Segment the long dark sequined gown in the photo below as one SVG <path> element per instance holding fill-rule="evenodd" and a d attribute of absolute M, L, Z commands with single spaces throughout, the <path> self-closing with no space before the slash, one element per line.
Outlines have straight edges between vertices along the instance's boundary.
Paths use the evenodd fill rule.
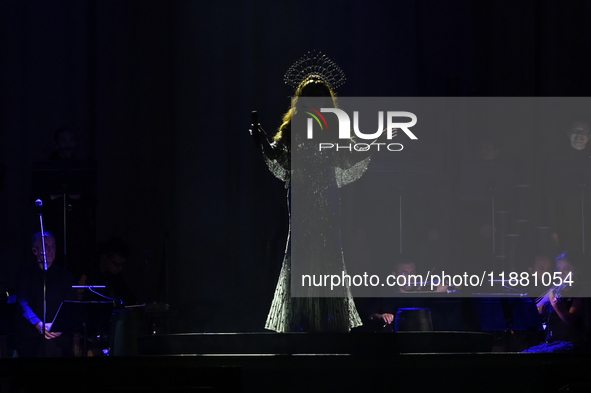
<path fill-rule="evenodd" d="M 295 169 L 291 168 L 291 153 L 284 147 L 276 159 L 271 160 L 265 157 L 268 167 L 275 176 L 285 182 L 288 193 L 288 209 L 290 216 L 290 226 L 283 263 L 269 314 L 264 328 L 278 332 L 346 332 L 362 324 L 348 286 L 339 287 L 333 297 L 323 297 L 319 295 L 317 287 L 297 288 L 301 296 L 293 297 L 291 292 L 292 264 L 292 230 L 298 224 L 302 229 L 294 232 L 302 237 L 297 241 L 298 253 L 298 263 L 305 265 L 306 271 L 318 274 L 339 274 L 346 273 L 341 244 L 340 223 L 340 201 L 338 188 L 355 181 L 363 175 L 369 163 L 369 156 L 346 151 L 338 152 L 331 151 L 319 153 L 315 147 L 304 149 L 305 159 L 299 159 L 298 163 L 304 162 L 310 165 L 300 165 Z M 298 200 L 298 212 L 292 210 L 292 198 Z"/>

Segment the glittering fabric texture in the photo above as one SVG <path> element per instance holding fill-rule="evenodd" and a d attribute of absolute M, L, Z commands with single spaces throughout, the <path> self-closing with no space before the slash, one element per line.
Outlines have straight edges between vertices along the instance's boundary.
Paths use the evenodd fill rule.
<path fill-rule="evenodd" d="M 292 162 L 289 151 L 285 149 L 273 160 L 266 158 L 267 165 L 273 174 L 286 183 L 288 190 L 288 206 L 290 214 L 290 228 L 282 267 L 265 328 L 279 332 L 301 331 L 308 332 L 348 332 L 351 328 L 362 325 L 348 285 L 338 288 L 333 298 L 320 296 L 318 287 L 295 288 L 297 297 L 292 297 L 291 285 L 292 273 L 292 232 L 301 237 L 294 244 L 297 252 L 298 264 L 302 263 L 305 270 L 314 274 L 346 274 L 341 243 L 340 226 L 340 201 L 338 188 L 350 183 L 361 177 L 369 165 L 369 156 L 345 151 L 330 151 L 320 152 L 313 146 L 300 146 L 293 154 L 300 154 L 295 162 L 299 163 L 296 168 L 291 166 Z M 294 212 L 291 205 L 292 198 L 297 198 L 299 210 Z"/>

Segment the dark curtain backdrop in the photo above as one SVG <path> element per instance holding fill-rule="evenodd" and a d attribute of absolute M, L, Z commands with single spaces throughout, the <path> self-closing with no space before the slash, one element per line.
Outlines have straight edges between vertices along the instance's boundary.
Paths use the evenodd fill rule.
<path fill-rule="evenodd" d="M 532 1 L 359 1 L 293 2 L 109 1 L 3 1 L 0 7 L 0 282 L 13 286 L 18 265 L 30 261 L 30 235 L 36 231 L 38 218 L 28 201 L 32 163 L 46 158 L 53 149 L 53 131 L 66 125 L 77 132 L 80 157 L 96 161 L 98 168 L 97 241 L 115 234 L 127 240 L 134 252 L 126 272 L 131 287 L 141 301 L 168 301 L 177 311 L 176 329 L 183 331 L 262 331 L 279 270 L 287 230 L 286 189 L 268 171 L 247 132 L 251 110 L 258 110 L 261 123 L 267 131 L 274 131 L 289 103 L 290 90 L 281 79 L 287 68 L 309 49 L 324 51 L 346 71 L 348 81 L 338 92 L 344 96 L 590 96 L 591 42 L 591 4 L 585 1 L 558 2 Z M 538 138 L 536 151 L 549 154 L 562 135 Z M 164 260 L 170 264 L 169 297 L 161 280 Z M 499 130 L 498 138 L 508 137 L 506 130 Z M 89 262 L 94 258 L 94 250 L 88 250 Z"/>

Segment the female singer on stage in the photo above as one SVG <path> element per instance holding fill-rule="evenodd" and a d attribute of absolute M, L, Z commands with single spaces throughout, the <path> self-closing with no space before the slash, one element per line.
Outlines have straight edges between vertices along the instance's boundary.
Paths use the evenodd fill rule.
<path fill-rule="evenodd" d="M 572 285 L 568 284 L 550 289 L 547 295 L 539 303 L 538 309 L 546 325 L 546 342 L 530 348 L 523 352 L 543 353 L 548 352 L 565 352 L 582 348 L 585 338 L 585 332 L 582 315 L 583 309 L 583 299 L 579 296 L 581 283 L 577 283 L 576 267 L 582 262 L 571 251 L 565 251 L 556 258 L 556 272 L 559 272 L 562 280 L 573 280 Z"/>
<path fill-rule="evenodd" d="M 293 249 L 299 253 L 297 263 L 314 273 L 346 273 L 344 264 L 340 233 L 340 204 L 338 188 L 358 179 L 365 171 L 369 162 L 369 152 L 331 151 L 318 152 L 318 148 L 307 149 L 305 138 L 294 134 L 292 139 L 292 121 L 299 116 L 307 116 L 299 101 L 312 97 L 323 100 L 323 107 L 337 107 L 334 89 L 344 83 L 344 75 L 340 68 L 324 55 L 309 53 L 291 67 L 285 75 L 285 82 L 296 88 L 290 109 L 283 115 L 283 122 L 270 144 L 259 124 L 254 124 L 251 133 L 262 149 L 265 160 L 272 173 L 286 184 L 288 191 L 288 206 L 290 214 L 290 228 L 282 267 L 265 328 L 279 332 L 348 332 L 351 328 L 360 326 L 361 322 L 348 285 L 342 286 L 336 297 L 323 297 L 316 287 L 298 289 L 303 296 L 292 297 L 291 284 L 292 266 L 292 235 L 296 232 L 300 236 Z M 303 154 L 306 168 L 292 167 L 292 154 Z M 292 197 L 303 207 L 296 214 L 292 214 Z M 325 138 L 326 134 L 319 133 L 314 137 Z M 297 225 L 298 231 L 291 232 Z"/>

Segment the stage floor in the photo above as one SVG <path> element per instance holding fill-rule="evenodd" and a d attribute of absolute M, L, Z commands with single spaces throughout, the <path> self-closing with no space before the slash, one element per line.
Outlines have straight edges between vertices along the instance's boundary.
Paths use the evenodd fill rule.
<path fill-rule="evenodd" d="M 0 359 L 0 385 L 3 392 L 38 392 L 47 390 L 59 392 L 340 392 L 375 392 L 379 391 L 416 392 L 560 392 L 587 392 L 591 390 L 590 377 L 591 361 L 588 355 L 508 354 L 478 353 L 464 354 L 395 354 L 376 348 L 374 355 L 230 355 L 210 354 L 174 356 L 46 359 Z"/>
<path fill-rule="evenodd" d="M 142 337 L 137 344 L 143 355 L 123 357 L 40 359 L 0 359 L 0 392 L 38 392 L 49 388 L 53 391 L 64 392 L 375 392 L 379 391 L 416 392 L 436 391 L 441 392 L 591 392 L 591 356 L 587 354 L 535 354 L 482 352 L 475 349 L 490 348 L 491 336 L 483 333 L 447 332 L 414 332 L 390 334 L 357 334 L 195 333 Z"/>
<path fill-rule="evenodd" d="M 289 333 L 278 334 L 272 332 L 264 333 L 193 333 L 144 336 L 138 339 L 138 355 L 228 354 L 267 354 L 271 355 L 284 354 L 306 354 L 373 355 L 377 349 L 391 353 L 460 353 L 491 352 L 493 344 L 493 335 L 479 332 L 430 332 L 370 333 Z"/>

